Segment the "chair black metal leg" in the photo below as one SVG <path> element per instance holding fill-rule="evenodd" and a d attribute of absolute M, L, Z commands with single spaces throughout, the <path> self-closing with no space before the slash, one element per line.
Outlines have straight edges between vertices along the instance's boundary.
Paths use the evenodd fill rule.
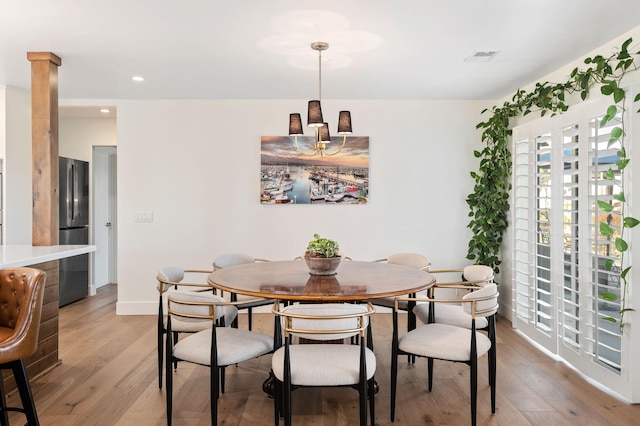
<path fill-rule="evenodd" d="M 225 367 L 223 366 L 224 367 L 220 367 L 220 393 L 224 394 L 225 390 Z"/>
<path fill-rule="evenodd" d="M 167 425 L 171 426 L 172 422 L 172 391 L 173 377 L 171 343 L 171 336 L 167 334 L 166 345 L 165 375 L 166 379 L 166 407 Z"/>
<path fill-rule="evenodd" d="M 292 422 L 292 403 L 291 399 L 292 395 L 291 383 L 287 381 L 284 385 L 284 412 L 285 412 L 284 416 L 284 420 L 285 426 L 291 426 Z"/>
<path fill-rule="evenodd" d="M 407 324 L 407 333 L 415 329 L 417 324 L 416 321 L 416 317 L 413 311 L 413 309 L 416 305 L 415 301 L 408 301 Z M 408 354 L 408 364 L 415 364 L 416 360 L 416 356 L 412 354 Z M 415 293 L 411 293 L 409 297 L 416 297 Z"/>
<path fill-rule="evenodd" d="M 218 425 L 217 416 L 217 406 L 220 392 L 219 385 L 220 382 L 219 371 L 225 367 L 218 368 L 214 366 L 210 369 L 211 378 L 210 376 L 210 402 L 212 425 Z"/>
<path fill-rule="evenodd" d="M 470 376 L 470 391 L 471 399 L 470 403 L 471 407 L 471 418 L 472 426 L 476 425 L 477 398 L 477 357 L 471 357 L 470 364 L 471 369 Z"/>
<path fill-rule="evenodd" d="M 397 312 L 393 312 L 393 329 L 392 348 L 391 371 L 391 394 L 390 419 L 393 423 L 395 419 L 396 397 L 397 378 L 398 350 L 398 342 L 397 319 Z"/>
<path fill-rule="evenodd" d="M 159 388 L 162 389 L 162 376 L 164 348 L 164 336 L 165 332 L 164 325 L 162 305 L 162 296 L 160 296 L 158 318 L 157 330 L 158 358 L 158 374 Z"/>
<path fill-rule="evenodd" d="M 19 360 L 10 362 L 12 369 L 27 420 L 27 426 L 38 426 L 39 422 L 33 398 L 28 380 L 26 371 L 23 360 L 19 358 Z"/>
<path fill-rule="evenodd" d="M 173 342 L 176 343 L 178 342 L 178 336 L 179 338 L 178 332 L 173 332 Z M 177 370 L 177 361 L 175 361 L 174 364 L 174 369 Z M 170 352 L 167 352 L 167 357 L 169 353 Z M 172 352 L 172 349 L 171 350 Z"/>
<path fill-rule="evenodd" d="M 3 426 L 9 426 L 8 417 L 8 413 L 6 410 L 6 399 L 3 382 L 4 382 L 1 375 L 0 376 L 0 408 L 2 411 L 0 415 L 0 425 Z"/>
<path fill-rule="evenodd" d="M 252 331 L 252 309 L 250 306 L 248 309 L 247 307 L 248 321 L 248 330 L 251 331 Z"/>
<path fill-rule="evenodd" d="M 367 393 L 368 383 L 365 381 L 359 384 L 359 410 L 360 426 L 366 426 L 367 414 L 367 407 L 366 407 L 368 396 L 367 398 Z"/>

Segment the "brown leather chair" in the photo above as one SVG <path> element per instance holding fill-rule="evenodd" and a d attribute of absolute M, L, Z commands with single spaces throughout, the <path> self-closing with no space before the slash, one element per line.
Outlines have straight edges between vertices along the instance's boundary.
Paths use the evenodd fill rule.
<path fill-rule="evenodd" d="M 26 416 L 28 426 L 39 425 L 37 414 L 23 360 L 33 354 L 37 347 L 46 273 L 38 269 L 22 267 L 20 268 L 8 268 L 0 270 L 0 369 L 11 369 L 15 379 L 22 403 L 23 408 L 6 407 L 3 383 L 0 379 L 0 422 L 7 424 L 7 411 L 22 411 Z"/>

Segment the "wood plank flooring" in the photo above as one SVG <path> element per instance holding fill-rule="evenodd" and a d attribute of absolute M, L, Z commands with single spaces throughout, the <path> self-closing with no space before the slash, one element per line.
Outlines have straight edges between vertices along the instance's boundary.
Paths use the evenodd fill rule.
<path fill-rule="evenodd" d="M 155 316 L 115 316 L 116 286 L 110 285 L 99 289 L 97 294 L 60 310 L 60 355 L 62 364 L 31 382 L 42 426 L 166 425 L 164 389 L 158 390 L 157 373 Z M 491 415 L 486 358 L 480 359 L 479 368 L 478 425 L 627 425 L 640 423 L 640 406 L 626 404 L 591 386 L 574 371 L 544 355 L 515 333 L 506 319 L 498 320 L 497 413 Z M 409 366 L 403 357 L 399 363 L 397 418 L 395 425 L 470 425 L 468 366 L 436 361 L 433 393 L 426 392 L 426 359 Z M 220 425 L 273 425 L 273 404 L 260 389 L 270 367 L 270 355 L 227 369 L 227 389 L 219 401 Z M 358 423 L 358 398 L 354 389 L 300 389 L 294 392 L 294 425 L 352 425 Z M 181 363 L 174 377 L 174 425 L 210 425 L 208 368 Z M 374 316 L 373 323 L 378 367 L 375 375 L 381 389 L 376 396 L 376 425 L 389 425 L 389 383 L 391 327 L 391 314 L 381 313 Z M 254 330 L 271 334 L 273 321 L 270 314 L 254 314 Z M 11 414 L 12 424 L 24 424 L 24 417 L 19 414 Z M 19 405 L 15 392 L 9 398 L 9 404 Z M 246 328 L 246 315 L 241 315 L 240 326 Z"/>

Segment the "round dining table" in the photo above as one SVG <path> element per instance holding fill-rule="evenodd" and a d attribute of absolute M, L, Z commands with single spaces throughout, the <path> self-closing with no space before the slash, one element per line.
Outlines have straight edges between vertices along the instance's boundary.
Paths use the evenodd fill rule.
<path fill-rule="evenodd" d="M 323 302 L 340 301 L 358 301 L 411 294 L 430 288 L 435 281 L 434 276 L 425 271 L 405 266 L 377 262 L 354 261 L 342 259 L 335 275 L 311 275 L 304 260 L 277 261 L 249 263 L 216 270 L 208 276 L 209 285 L 224 291 L 263 298 L 291 301 Z"/>
<path fill-rule="evenodd" d="M 365 301 L 372 299 L 408 295 L 430 288 L 435 282 L 434 276 L 423 270 L 400 265 L 377 262 L 355 261 L 343 259 L 334 275 L 311 275 L 304 260 L 260 262 L 242 264 L 216 270 L 207 277 L 208 283 L 219 290 L 251 296 L 286 301 L 321 302 Z M 262 387 L 264 392 L 272 398 L 274 389 L 274 377 L 271 371 Z M 374 386 L 376 393 L 378 389 L 377 382 Z M 410 308 L 409 315 L 413 315 Z"/>

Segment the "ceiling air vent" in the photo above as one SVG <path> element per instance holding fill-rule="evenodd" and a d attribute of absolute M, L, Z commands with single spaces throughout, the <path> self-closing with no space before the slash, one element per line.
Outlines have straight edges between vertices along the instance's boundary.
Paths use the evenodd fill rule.
<path fill-rule="evenodd" d="M 465 62 L 487 62 L 495 56 L 498 52 L 499 51 L 474 51 L 471 55 L 464 59 Z"/>

